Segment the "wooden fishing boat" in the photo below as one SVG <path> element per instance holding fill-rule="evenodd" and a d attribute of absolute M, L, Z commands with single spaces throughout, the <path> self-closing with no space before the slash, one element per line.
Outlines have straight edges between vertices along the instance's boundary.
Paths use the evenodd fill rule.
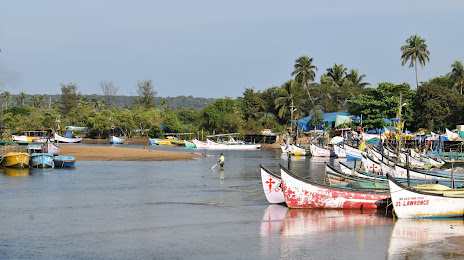
<path fill-rule="evenodd" d="M 293 144 L 290 146 L 289 153 L 293 154 L 291 155 L 299 156 L 303 156 L 310 155 L 310 152 L 305 149 L 306 148 L 299 147 Z"/>
<path fill-rule="evenodd" d="M 345 148 L 344 148 L 343 144 L 335 144 L 334 147 L 334 151 L 337 157 L 340 158 L 345 158 L 347 157 Z"/>
<path fill-rule="evenodd" d="M 30 144 L 26 146 L 26 150 L 29 154 L 36 153 L 41 153 L 42 151 L 42 146 L 40 145 L 36 145 Z"/>
<path fill-rule="evenodd" d="M 207 149 L 214 150 L 255 150 L 260 148 L 262 146 L 259 144 L 228 144 L 218 143 L 211 140 L 207 139 L 207 143 L 208 147 Z"/>
<path fill-rule="evenodd" d="M 208 144 L 204 142 L 200 141 L 196 139 L 193 139 L 192 141 L 195 145 L 197 149 L 208 149 Z"/>
<path fill-rule="evenodd" d="M 0 165 L 3 167 L 22 168 L 28 168 L 30 164 L 30 156 L 28 153 L 18 152 L 10 152 L 8 153 L 2 157 Z"/>
<path fill-rule="evenodd" d="M 269 203 L 284 203 L 285 201 L 281 185 L 281 181 L 280 177 L 279 177 L 261 165 L 260 165 L 263 188 L 264 192 Z"/>
<path fill-rule="evenodd" d="M 347 160 L 361 160 L 362 158 L 362 154 L 360 150 L 359 152 L 359 149 L 348 145 L 344 145 L 345 150 L 346 152 L 346 156 Z"/>
<path fill-rule="evenodd" d="M 366 173 L 348 166 L 342 162 L 340 162 L 341 173 L 352 176 L 362 178 L 370 179 L 371 181 L 375 180 L 379 182 L 382 181 L 388 181 L 386 175 L 378 175 Z M 453 186 L 451 179 L 452 178 L 438 179 L 434 176 L 424 176 L 421 178 L 414 178 L 410 177 L 410 181 L 411 185 L 426 184 L 439 184 L 451 187 Z M 462 180 L 456 179 L 454 182 L 455 187 L 464 187 L 464 181 Z M 398 177 L 394 177 L 398 181 L 402 183 L 407 183 L 407 178 Z M 392 176 L 394 175 L 389 174 Z"/>
<path fill-rule="evenodd" d="M 169 141 L 172 145 L 181 146 L 185 146 L 185 141 L 183 140 L 175 139 L 167 138 L 169 139 L 165 139 L 163 140 Z"/>
<path fill-rule="evenodd" d="M 196 148 L 196 145 L 192 142 L 190 142 L 186 140 L 184 140 L 184 144 L 186 148 Z"/>
<path fill-rule="evenodd" d="M 54 166 L 54 161 L 53 154 L 49 153 L 32 153 L 30 157 L 30 163 L 31 167 L 36 168 L 53 168 Z"/>
<path fill-rule="evenodd" d="M 332 150 L 325 148 L 323 148 L 311 143 L 310 146 L 310 151 L 312 156 L 315 157 L 332 157 L 336 156 L 335 152 Z"/>
<path fill-rule="evenodd" d="M 72 156 L 55 156 L 54 160 L 55 168 L 59 168 L 74 167 L 75 165 L 75 158 Z"/>
<path fill-rule="evenodd" d="M 82 141 L 82 137 L 62 137 L 56 133 L 54 134 L 55 140 L 56 142 L 69 143 L 77 143 Z"/>
<path fill-rule="evenodd" d="M 373 179 L 360 177 L 352 175 L 348 175 L 340 171 L 333 166 L 326 163 L 326 172 L 329 183 L 331 185 L 350 187 L 353 187 L 376 188 L 388 189 L 388 180 L 384 179 Z M 358 184 L 362 182 L 362 185 Z"/>
<path fill-rule="evenodd" d="M 108 140 L 109 144 L 123 144 L 125 139 L 124 136 L 118 137 L 114 135 L 112 136 L 110 136 Z"/>
<path fill-rule="evenodd" d="M 373 174 L 378 174 L 383 175 L 382 172 L 382 168 L 379 162 L 372 158 L 372 157 L 365 154 L 363 154 L 362 157 L 362 161 L 364 168 L 365 172 Z"/>
<path fill-rule="evenodd" d="M 60 147 L 54 143 L 48 142 L 42 145 L 42 152 L 46 153 L 50 153 L 54 155 L 58 155 L 60 151 Z"/>
<path fill-rule="evenodd" d="M 459 190 L 446 188 L 437 189 L 433 186 L 429 189 L 419 189 L 405 186 L 397 181 L 391 176 L 387 175 L 389 183 L 391 198 L 395 213 L 398 218 L 427 218 L 450 217 L 462 217 L 464 214 L 464 190 Z"/>
<path fill-rule="evenodd" d="M 387 190 L 375 189 L 367 189 L 340 187 L 317 183 L 302 178 L 295 175 L 288 170 L 281 166 L 281 176 L 284 195 L 286 203 L 289 208 L 313 208 L 336 209 L 373 209 L 384 208 L 388 205 L 389 195 Z"/>
<path fill-rule="evenodd" d="M 291 152 L 291 145 L 287 143 L 283 144 L 280 144 L 281 149 L 282 153 L 287 153 Z"/>

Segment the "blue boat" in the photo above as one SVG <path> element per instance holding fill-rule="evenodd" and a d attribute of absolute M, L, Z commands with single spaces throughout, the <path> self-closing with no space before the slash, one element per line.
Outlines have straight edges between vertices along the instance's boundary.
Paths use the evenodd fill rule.
<path fill-rule="evenodd" d="M 54 167 L 54 165 L 53 154 L 49 153 L 32 153 L 31 156 L 30 163 L 31 167 L 36 168 L 47 168 Z"/>
<path fill-rule="evenodd" d="M 72 156 L 55 156 L 54 160 L 55 166 L 55 167 L 60 168 L 70 167 L 74 167 L 75 162 L 75 158 Z"/>

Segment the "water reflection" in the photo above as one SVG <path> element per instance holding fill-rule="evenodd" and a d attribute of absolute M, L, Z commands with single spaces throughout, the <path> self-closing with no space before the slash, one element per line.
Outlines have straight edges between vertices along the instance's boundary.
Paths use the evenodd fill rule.
<path fill-rule="evenodd" d="M 325 247 L 325 250 L 319 250 L 317 254 L 321 257 L 327 256 L 327 254 L 334 255 L 334 251 L 338 250 L 343 251 L 342 247 L 346 247 L 346 243 L 342 243 L 338 245 L 334 245 L 332 239 L 327 237 L 333 236 L 338 238 L 349 239 L 350 253 L 355 255 L 361 252 L 367 251 L 365 243 L 369 243 L 371 238 L 376 236 L 375 232 L 375 228 L 379 226 L 384 226 L 388 228 L 392 223 L 392 219 L 381 215 L 379 211 L 375 210 L 362 211 L 358 210 L 326 210 L 304 209 L 290 209 L 281 205 L 270 205 L 265 211 L 261 225 L 260 233 L 262 254 L 274 259 L 277 254 L 283 259 L 288 258 L 296 258 L 303 257 L 312 250 L 318 250 L 318 247 Z M 313 257 L 315 251 L 311 251 Z"/>
<path fill-rule="evenodd" d="M 401 219 L 397 220 L 394 226 L 389 243 L 388 254 L 388 259 L 437 259 L 461 257 L 464 256 L 464 219 L 449 219 L 431 219 L 427 220 Z"/>
<path fill-rule="evenodd" d="M 3 168 L 3 173 L 5 176 L 12 177 L 25 177 L 29 176 L 30 170 L 29 172 L 29 168 Z"/>

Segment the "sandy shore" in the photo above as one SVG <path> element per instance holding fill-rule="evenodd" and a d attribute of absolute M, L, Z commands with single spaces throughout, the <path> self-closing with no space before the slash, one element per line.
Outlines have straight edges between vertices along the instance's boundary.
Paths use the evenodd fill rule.
<path fill-rule="evenodd" d="M 202 157 L 201 154 L 178 152 L 151 150 L 141 147 L 140 149 L 130 148 L 123 148 L 111 146 L 109 147 L 76 145 L 61 145 L 60 155 L 67 156 L 74 156 L 78 160 L 108 161 L 160 161 L 183 160 L 191 160 L 197 157 Z"/>

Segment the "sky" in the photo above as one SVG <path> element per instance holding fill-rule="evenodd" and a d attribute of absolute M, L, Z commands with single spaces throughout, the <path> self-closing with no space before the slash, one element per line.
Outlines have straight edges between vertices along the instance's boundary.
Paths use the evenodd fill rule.
<path fill-rule="evenodd" d="M 13 94 L 61 94 L 61 84 L 75 83 L 82 95 L 103 94 L 100 88 L 100 81 L 111 81 L 118 89 L 117 95 L 136 95 L 137 81 L 151 80 L 158 96 L 164 97 L 187 96 L 217 98 L 241 96 L 247 87 L 258 91 L 283 84 L 290 79 L 296 59 L 301 56 L 313 57 L 316 68 L 316 82 L 320 82 L 320 76 L 335 64 L 342 64 L 349 69 L 357 69 L 374 88 L 380 82 L 408 83 L 415 89 L 415 73 L 413 68 L 401 65 L 401 47 L 411 35 L 417 34 L 426 40 L 430 54 L 430 62 L 417 70 L 420 82 L 451 72 L 451 65 L 455 60 L 464 61 L 464 29 L 461 18 L 464 5 L 463 0 L 379 1 L 366 0 L 296 1 L 259 0 L 253 1 L 201 1 L 114 0 L 44 1 L 27 0 L 21 1 L 2 1 L 0 12 L 0 92 L 8 91 Z"/>

